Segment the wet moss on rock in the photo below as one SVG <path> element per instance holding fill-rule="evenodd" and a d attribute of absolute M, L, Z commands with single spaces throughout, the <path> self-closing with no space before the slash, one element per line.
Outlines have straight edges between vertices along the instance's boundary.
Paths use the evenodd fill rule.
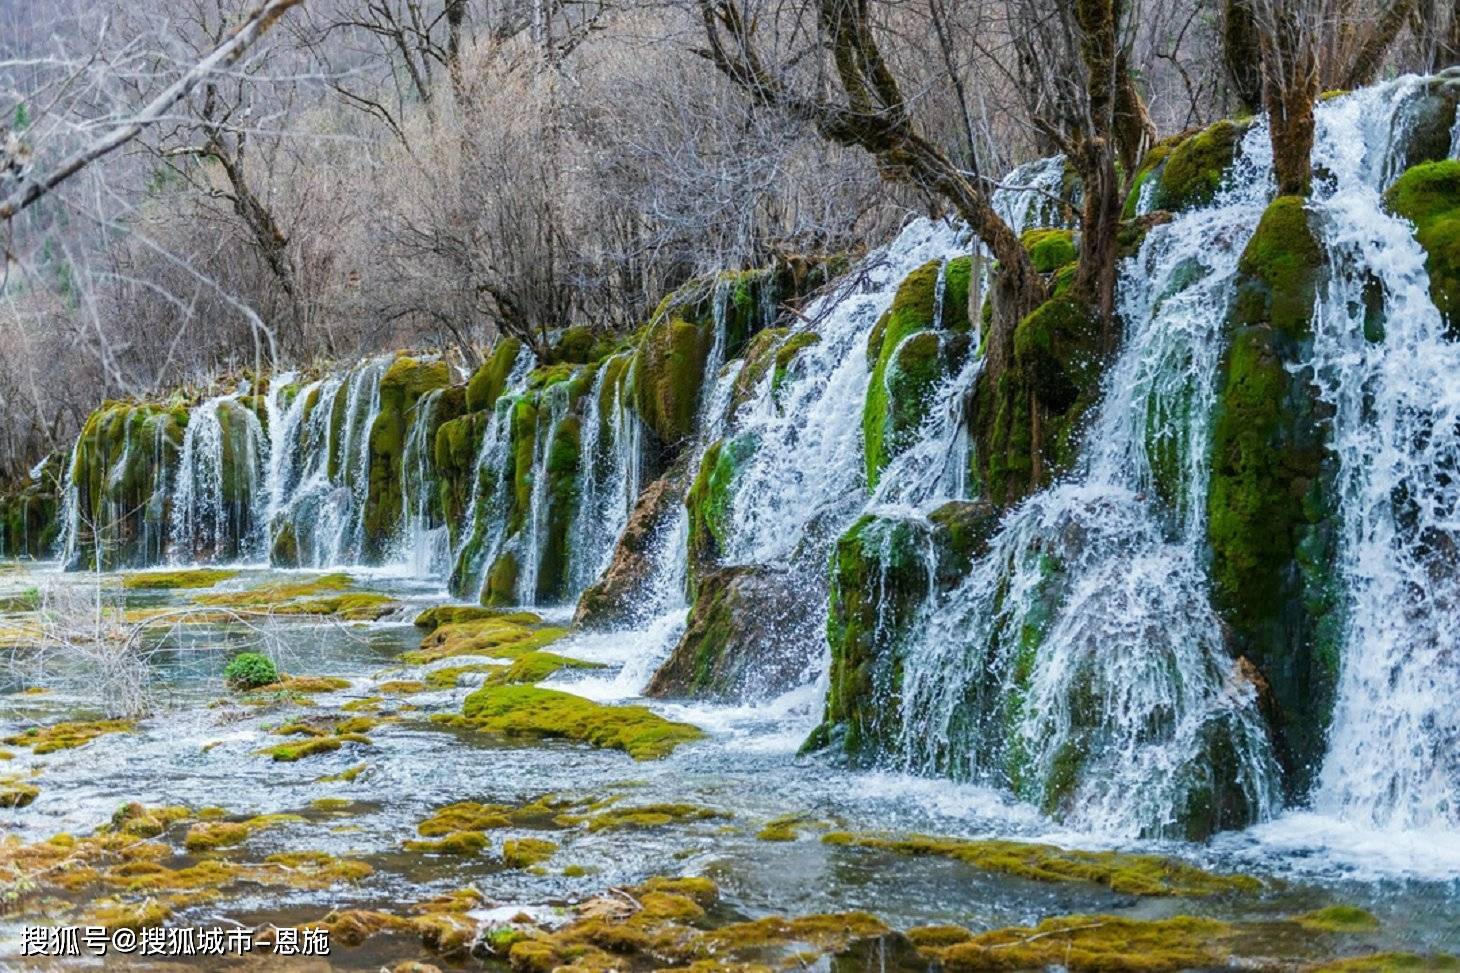
<path fill-rule="evenodd" d="M 1385 193 L 1384 200 L 1388 210 L 1414 224 L 1416 238 L 1425 251 L 1431 297 L 1446 322 L 1452 338 L 1460 338 L 1460 161 L 1445 159 L 1413 166 L 1404 172 Z"/>
<path fill-rule="evenodd" d="M 1161 172 L 1155 208 L 1177 211 L 1205 205 L 1214 197 L 1227 171 L 1235 160 L 1247 124 L 1228 120 L 1221 120 L 1183 140 L 1170 151 Z"/>
<path fill-rule="evenodd" d="M 950 262 L 930 261 L 910 273 L 900 285 L 890 307 L 870 332 L 867 351 L 870 374 L 864 403 L 862 423 L 865 470 L 869 489 L 875 488 L 887 463 L 911 445 L 926 419 L 938 384 L 955 371 L 969 350 L 967 309 L 970 260 L 959 258 Z"/>
<path fill-rule="evenodd" d="M 1305 367 L 1311 350 L 1311 314 L 1323 267 L 1323 255 L 1300 198 L 1280 197 L 1270 204 L 1239 262 L 1236 296 L 1227 322 L 1228 348 L 1222 362 L 1212 436 L 1208 523 L 1214 603 L 1231 629 L 1235 650 L 1256 665 L 1271 689 L 1277 748 L 1291 793 L 1302 794 L 1322 753 L 1337 674 L 1340 619 L 1332 568 L 1335 546 L 1331 491 L 1334 464 L 1328 450 L 1328 415 Z"/>
<path fill-rule="evenodd" d="M 405 444 L 415 423 L 426 419 L 416 407 L 426 393 L 451 385 L 451 372 L 445 360 L 423 360 L 402 356 L 395 359 L 381 377 L 378 388 L 379 409 L 369 431 L 368 485 L 363 515 L 366 560 L 379 561 L 387 556 L 399 530 L 403 506 L 401 465 Z M 428 442 L 434 438 L 433 430 L 428 436 Z"/>
<path fill-rule="evenodd" d="M 658 759 L 667 755 L 680 745 L 699 739 L 704 734 L 691 724 L 669 721 L 642 706 L 608 706 L 560 691 L 523 686 L 494 686 L 478 690 L 467 697 L 459 721 L 483 731 L 510 737 L 558 737 L 606 748 L 623 750 L 636 760 Z"/>

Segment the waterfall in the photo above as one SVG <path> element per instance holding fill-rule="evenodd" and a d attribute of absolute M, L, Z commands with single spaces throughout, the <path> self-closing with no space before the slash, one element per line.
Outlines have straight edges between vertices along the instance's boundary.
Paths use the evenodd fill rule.
<path fill-rule="evenodd" d="M 484 429 L 475 454 L 468 501 L 463 518 L 464 527 L 458 534 L 451 554 L 453 591 L 479 598 L 485 585 L 487 570 L 500 552 L 506 536 L 508 512 L 510 507 L 508 458 L 510 454 L 513 411 L 518 398 L 522 393 L 534 358 L 524 346 L 516 359 Z"/>
<path fill-rule="evenodd" d="M 264 555 L 264 525 L 255 502 L 265 495 L 261 489 L 265 472 L 267 437 L 256 413 L 241 401 L 242 392 L 210 398 L 190 412 L 171 497 L 170 541 L 175 561 L 254 560 Z M 127 448 L 133 447 L 129 436 Z"/>
<path fill-rule="evenodd" d="M 437 499 L 433 460 L 433 438 L 436 410 L 444 389 L 437 388 L 424 393 L 414 406 L 414 415 L 401 457 L 400 482 L 402 510 L 397 548 L 402 561 L 410 567 L 413 574 L 420 577 L 444 574 L 449 548 L 446 528 L 435 514 Z"/>
<path fill-rule="evenodd" d="M 724 558 L 731 563 L 776 563 L 789 558 L 812 527 L 822 536 L 843 528 L 865 503 L 861 439 L 861 413 L 868 377 L 865 349 L 869 332 L 890 304 L 900 281 L 912 270 L 931 260 L 954 256 L 966 250 L 966 235 L 947 224 L 919 221 L 908 226 L 894 243 L 868 260 L 857 277 L 865 281 L 854 293 L 839 289 L 806 309 L 806 317 L 819 322 L 820 341 L 801 352 L 802 377 L 773 396 L 768 377 L 735 417 L 738 433 L 754 437 L 759 445 L 738 476 L 731 508 L 730 542 Z M 824 564 L 825 537 L 812 561 L 819 572 Z"/>
<path fill-rule="evenodd" d="M 615 543 L 625 526 L 641 488 L 638 478 L 640 425 L 630 402 L 630 351 L 606 359 L 600 366 L 587 400 L 582 422 L 581 465 L 578 502 L 572 529 L 571 562 L 568 576 L 570 593 L 577 594 L 592 584 L 611 562 Z"/>
<path fill-rule="evenodd" d="M 371 359 L 348 372 L 314 382 L 299 390 L 282 416 L 269 459 L 268 513 L 274 560 L 313 567 L 360 563 L 364 539 L 363 513 L 369 485 L 370 430 L 379 411 L 379 383 L 390 359 Z"/>
<path fill-rule="evenodd" d="M 563 380 L 543 390 L 537 417 L 531 463 L 530 503 L 518 543 L 518 599 L 521 604 L 532 606 L 540 603 L 539 580 L 545 546 L 548 542 L 548 520 L 550 511 L 552 478 L 549 468 L 554 439 L 568 411 L 570 383 Z"/>
<path fill-rule="evenodd" d="M 981 780 L 1011 788 L 1073 824 L 1128 835 L 1180 835 L 1181 820 L 1191 806 L 1240 803 L 1250 817 L 1265 817 L 1277 806 L 1276 772 L 1252 690 L 1225 649 L 1220 623 L 1210 603 L 1204 565 L 1207 436 L 1226 313 L 1238 259 L 1269 199 L 1267 133 L 1259 124 L 1244 137 L 1241 159 L 1214 203 L 1152 230 L 1136 258 L 1124 267 L 1119 290 L 1126 333 L 1086 440 L 1082 469 L 1009 513 L 985 553 L 951 592 L 931 597 L 921 609 L 903 649 L 900 751 L 907 770 Z M 1175 524 L 1157 497 L 1147 432 L 1161 429 L 1181 482 Z M 1219 759 L 1235 768 L 1225 781 L 1214 776 Z"/>
<path fill-rule="evenodd" d="M 1336 568 L 1346 597 L 1346 627 L 1328 750 L 1313 800 L 1316 810 L 1366 826 L 1398 828 L 1453 827 L 1460 822 L 1460 665 L 1460 584 L 1454 555 L 1460 538 L 1460 386 L 1460 346 L 1450 337 L 1430 295 L 1424 253 L 1406 222 L 1387 213 L 1380 198 L 1393 171 L 1388 124 L 1418 82 L 1408 78 L 1320 104 L 1313 165 L 1322 173 L 1311 204 L 1330 254 L 1330 278 L 1317 306 L 1313 357 L 1321 396 L 1333 407 L 1333 446 L 1339 465 L 1336 493 L 1342 522 Z M 1374 276 L 1382 283 L 1383 335 L 1375 341 L 1364 328 L 1365 288 Z"/>

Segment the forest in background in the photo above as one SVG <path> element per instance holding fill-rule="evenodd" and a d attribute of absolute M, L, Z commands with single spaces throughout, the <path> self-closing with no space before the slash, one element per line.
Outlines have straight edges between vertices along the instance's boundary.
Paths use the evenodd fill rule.
<path fill-rule="evenodd" d="M 1306 191 L 1314 98 L 1395 73 L 1454 64 L 1460 4 L 1426 0 L 687 0 L 621 3 L 592 0 L 310 0 L 293 3 L 241 61 L 212 75 L 102 162 L 0 223 L 5 260 L 0 282 L 1 481 L 68 441 L 99 401 L 209 384 L 240 370 L 348 359 L 397 346 L 443 350 L 471 365 L 493 336 L 510 333 L 543 348 L 547 332 L 572 323 L 620 333 L 644 323 L 663 294 L 699 273 L 869 248 L 915 213 L 957 213 L 999 262 L 990 368 L 998 369 L 1002 333 L 1045 296 L 988 200 L 1003 174 L 1024 160 L 1063 151 L 1083 189 L 1078 290 L 1110 317 L 1119 209 L 1141 157 L 1157 140 L 1227 116 L 1269 111 L 1281 191 Z M 128 119 L 225 41 L 256 0 L 189 0 L 158 6 L 115 0 L 0 1 L 0 201 Z"/>

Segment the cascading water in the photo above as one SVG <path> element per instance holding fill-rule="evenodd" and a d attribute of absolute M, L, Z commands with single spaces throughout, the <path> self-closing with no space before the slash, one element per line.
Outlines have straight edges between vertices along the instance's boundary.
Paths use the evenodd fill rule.
<path fill-rule="evenodd" d="M 539 582 L 547 536 L 550 507 L 554 499 L 551 494 L 553 478 L 549 468 L 552 461 L 553 445 L 561 424 L 569 411 L 569 382 L 560 382 L 544 390 L 537 418 L 531 463 L 531 480 L 530 503 L 518 542 L 518 600 L 523 605 L 538 605 L 542 599 Z"/>
<path fill-rule="evenodd" d="M 369 486 L 370 430 L 379 411 L 379 384 L 389 359 L 369 360 L 349 372 L 309 384 L 298 391 L 284 414 L 278 436 L 274 436 L 268 490 L 269 529 L 275 558 L 284 562 L 316 567 L 362 562 L 364 535 L 363 512 Z"/>
<path fill-rule="evenodd" d="M 630 373 L 622 361 L 633 353 L 625 352 L 606 360 L 600 367 L 587 401 L 582 427 L 579 497 L 572 529 L 571 560 L 568 589 L 575 593 L 585 590 L 609 565 L 617 538 L 621 534 L 642 486 L 638 481 L 640 438 L 637 415 L 629 401 Z"/>
<path fill-rule="evenodd" d="M 468 501 L 463 520 L 463 528 L 457 535 L 452 554 L 452 589 L 478 598 L 485 584 L 487 570 L 499 554 L 507 532 L 507 515 L 510 505 L 507 461 L 511 444 L 512 415 L 517 398 L 522 392 L 533 361 L 532 354 L 523 348 L 515 361 L 482 435 L 475 457 Z"/>
<path fill-rule="evenodd" d="M 1125 339 L 1087 439 L 1082 470 L 1013 510 L 966 577 L 949 593 L 931 597 L 910 627 L 902 658 L 900 754 L 908 770 L 982 780 L 1011 788 L 1073 824 L 1128 835 L 1175 835 L 1194 812 L 1247 820 L 1268 815 L 1277 807 L 1276 773 L 1252 689 L 1225 650 L 1220 623 L 1210 604 L 1203 563 L 1207 441 L 1225 314 L 1239 255 L 1270 197 L 1266 130 L 1256 125 L 1243 140 L 1241 160 L 1214 202 L 1153 230 L 1120 282 Z M 1172 518 L 1158 498 L 1150 448 L 1170 457 L 1180 484 Z"/>
<path fill-rule="evenodd" d="M 1337 500 L 1342 523 L 1336 569 L 1346 595 L 1346 627 L 1328 750 L 1313 802 L 1316 811 L 1364 826 L 1394 828 L 1448 828 L 1460 822 L 1460 721 L 1454 704 L 1460 692 L 1460 584 L 1454 553 L 1460 538 L 1460 385 L 1460 350 L 1431 298 L 1423 251 L 1408 224 L 1387 212 L 1380 196 L 1394 173 L 1391 121 L 1419 86 L 1419 79 L 1407 78 L 1322 103 L 1318 108 L 1314 166 L 1320 172 L 1311 206 L 1330 256 L 1328 282 L 1315 311 L 1313 354 L 1317 385 L 1332 409 L 1332 446 L 1338 462 Z M 1366 333 L 1365 296 L 1374 278 L 1382 283 L 1383 337 Z"/>
<path fill-rule="evenodd" d="M 447 529 L 436 514 L 436 480 L 434 473 L 432 436 L 437 409 L 444 389 L 433 389 L 423 394 L 415 405 L 410 430 L 405 442 L 401 462 L 401 483 L 402 513 L 397 548 L 401 560 L 408 565 L 415 576 L 444 575 L 450 550 Z"/>
<path fill-rule="evenodd" d="M 191 412 L 185 433 L 171 500 L 172 519 L 170 530 L 173 559 L 186 562 L 198 560 L 253 560 L 264 556 L 265 524 L 256 504 L 266 496 L 263 486 L 268 453 L 266 431 L 255 412 L 241 401 L 242 392 L 208 399 Z"/>

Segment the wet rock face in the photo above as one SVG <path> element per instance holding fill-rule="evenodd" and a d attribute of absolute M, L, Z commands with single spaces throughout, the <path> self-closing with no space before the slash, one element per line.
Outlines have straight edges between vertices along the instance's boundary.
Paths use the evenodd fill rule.
<path fill-rule="evenodd" d="M 711 571 L 702 576 L 686 630 L 669 658 L 655 674 L 644 694 L 655 698 L 691 698 L 725 703 L 772 698 L 799 685 L 805 679 L 813 639 L 806 638 L 816 626 L 818 602 L 809 604 L 792 574 L 760 566 L 734 566 Z"/>
<path fill-rule="evenodd" d="M 685 487 L 682 475 L 669 474 L 655 481 L 640 495 L 628 522 L 616 545 L 610 566 L 598 581 L 585 590 L 579 601 L 574 618 L 575 625 L 603 629 L 617 627 L 636 620 L 635 608 L 642 601 L 654 567 L 653 548 L 683 502 Z"/>

